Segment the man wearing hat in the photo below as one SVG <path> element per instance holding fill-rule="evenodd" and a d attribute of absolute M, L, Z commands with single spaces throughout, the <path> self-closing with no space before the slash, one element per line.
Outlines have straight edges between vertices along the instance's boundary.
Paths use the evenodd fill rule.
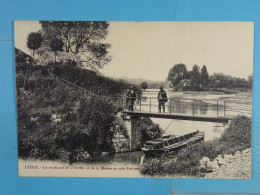
<path fill-rule="evenodd" d="M 160 91 L 158 93 L 158 101 L 159 103 L 158 108 L 158 112 L 161 113 L 161 107 L 163 107 L 163 114 L 165 111 L 165 104 L 168 100 L 167 99 L 167 95 L 165 91 L 164 91 L 162 86 L 160 86 Z"/>
<path fill-rule="evenodd" d="M 129 93 L 127 94 L 128 98 L 127 98 L 129 102 L 129 111 L 133 111 L 134 103 L 136 99 L 136 94 L 134 90 L 134 87 L 132 86 L 131 85 Z"/>

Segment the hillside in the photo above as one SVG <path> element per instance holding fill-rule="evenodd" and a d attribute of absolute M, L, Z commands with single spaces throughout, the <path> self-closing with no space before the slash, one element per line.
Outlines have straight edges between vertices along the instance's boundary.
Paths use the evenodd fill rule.
<path fill-rule="evenodd" d="M 111 147 L 113 134 L 110 127 L 113 127 L 118 107 L 116 100 L 111 100 L 107 98 L 87 93 L 76 88 L 72 87 L 56 78 L 47 71 L 45 67 L 29 65 L 20 65 L 16 67 L 17 85 L 17 103 L 18 125 L 18 151 L 19 157 L 43 159 L 50 159 L 64 161 L 70 161 L 85 160 L 86 157 L 99 155 L 102 151 L 113 152 L 113 147 Z"/>
<path fill-rule="evenodd" d="M 114 134 L 119 133 L 128 138 L 127 130 L 124 123 L 117 117 L 118 112 L 122 107 L 122 98 L 125 94 L 125 92 L 132 84 L 122 81 L 118 81 L 98 75 L 95 72 L 71 66 L 61 65 L 54 66 L 52 65 L 45 66 L 37 65 L 27 60 L 24 64 L 24 58 L 30 57 L 22 54 L 24 53 L 16 49 L 16 56 L 22 60 L 16 63 L 17 114 L 18 134 L 18 152 L 19 158 L 32 159 L 44 159 L 68 162 L 81 161 L 88 161 L 94 157 L 99 156 L 102 152 L 115 153 L 116 149 L 113 140 Z M 145 118 L 139 120 L 141 130 L 144 135 L 144 139 L 150 139 L 150 131 L 160 131 L 159 127 L 150 120 Z M 137 91 L 141 90 L 136 87 Z"/>
<path fill-rule="evenodd" d="M 63 79 L 58 78 L 51 73 L 49 67 L 42 66 L 29 63 L 23 58 L 30 58 L 30 56 L 26 55 L 21 51 L 16 49 L 16 56 L 20 61 L 16 63 L 16 83 L 17 95 L 18 153 L 20 158 L 47 159 L 70 162 L 85 160 L 94 156 L 97 156 L 104 152 L 114 153 L 114 149 L 112 139 L 114 132 L 110 130 L 115 126 L 116 116 L 118 109 L 121 105 L 121 98 L 108 98 L 111 96 L 121 97 L 126 89 L 130 84 L 123 84 L 115 81 L 95 74 L 91 71 L 67 67 L 54 67 L 53 72 L 59 74 Z M 64 80 L 68 79 L 71 83 Z M 122 127 L 122 131 L 126 130 Z M 76 87 L 76 84 L 81 87 Z"/>

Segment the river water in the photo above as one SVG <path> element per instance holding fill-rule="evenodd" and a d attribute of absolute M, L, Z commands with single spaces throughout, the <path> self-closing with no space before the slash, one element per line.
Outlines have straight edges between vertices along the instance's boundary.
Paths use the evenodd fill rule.
<path fill-rule="evenodd" d="M 168 98 L 172 98 L 166 104 L 166 113 L 194 116 L 231 117 L 240 114 L 251 116 L 252 100 L 252 95 L 248 92 L 232 94 L 205 92 L 195 93 L 197 92 L 175 92 L 167 91 Z M 226 124 L 211 122 L 203 122 L 182 120 L 178 120 L 155 118 L 151 118 L 153 122 L 157 123 L 166 134 L 182 135 L 199 130 L 205 132 L 205 141 L 212 140 L 221 136 L 221 134 L 228 125 Z M 141 151 L 118 154 L 111 156 L 106 153 L 91 163 L 97 163 L 113 165 L 131 165 L 138 166 L 143 155 Z M 142 112 L 149 112 L 158 113 L 158 103 L 157 99 L 158 89 L 150 89 L 143 92 L 141 100 L 135 104 L 135 110 Z"/>
<path fill-rule="evenodd" d="M 220 117 L 232 117 L 238 114 L 243 114 L 251 117 L 252 100 L 252 96 L 248 93 L 240 93 L 230 94 L 207 92 L 186 92 L 173 92 L 167 91 L 167 95 L 169 99 L 165 106 L 165 112 L 167 113 L 192 116 Z M 196 131 L 205 131 L 205 142 L 220 137 L 227 124 L 218 123 L 210 122 L 205 122 L 177 120 L 156 118 L 151 118 L 153 122 L 159 124 L 163 131 L 167 134 L 172 134 L 181 135 Z M 158 103 L 157 98 L 158 90 L 150 89 L 143 93 L 142 102 L 136 105 L 136 110 L 140 109 L 140 105 L 141 103 L 141 110 L 150 112 L 158 112 Z"/>

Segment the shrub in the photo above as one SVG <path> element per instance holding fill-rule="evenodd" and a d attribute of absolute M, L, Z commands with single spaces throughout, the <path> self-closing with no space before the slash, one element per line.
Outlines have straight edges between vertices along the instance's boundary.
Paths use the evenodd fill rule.
<path fill-rule="evenodd" d="M 111 152 L 114 150 L 112 140 L 113 135 L 114 131 L 111 131 L 111 127 L 113 127 L 113 123 L 115 119 L 115 116 L 117 109 L 113 102 L 104 98 L 97 96 L 91 96 L 93 97 L 81 99 L 78 111 L 77 111 L 79 118 L 79 122 L 85 126 L 84 132 L 92 139 L 85 143 L 85 147 L 89 154 L 93 156 L 97 156 L 103 151 Z"/>

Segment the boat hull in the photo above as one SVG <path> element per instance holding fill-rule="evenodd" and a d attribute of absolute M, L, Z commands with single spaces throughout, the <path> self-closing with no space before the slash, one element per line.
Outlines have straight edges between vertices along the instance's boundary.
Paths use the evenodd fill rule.
<path fill-rule="evenodd" d="M 204 141 L 204 132 L 198 131 L 196 132 L 195 132 L 180 136 L 174 136 L 167 139 L 161 139 L 161 142 L 159 142 L 160 140 L 160 138 L 155 139 L 155 141 L 153 140 L 145 142 L 143 147 L 141 148 L 143 152 L 147 155 L 157 156 L 161 156 L 161 155 L 172 151 L 176 151 L 183 147 L 202 141 Z"/>

